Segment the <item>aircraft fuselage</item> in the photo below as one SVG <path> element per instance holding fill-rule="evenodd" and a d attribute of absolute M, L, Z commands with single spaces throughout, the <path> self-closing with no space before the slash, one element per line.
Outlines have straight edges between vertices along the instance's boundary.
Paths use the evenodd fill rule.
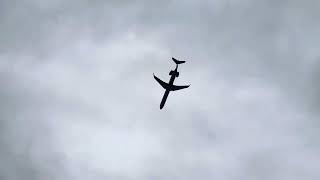
<path fill-rule="evenodd" d="M 166 90 L 163 96 L 162 100 L 160 104 L 160 108 L 161 110 L 164 106 L 166 102 L 168 96 L 171 90 L 170 89 L 166 89 Z M 172 86 L 176 77 L 178 72 L 177 69 L 178 65 L 174 71 L 170 71 L 174 73 L 171 73 L 170 81 L 169 82 L 169 86 Z"/>

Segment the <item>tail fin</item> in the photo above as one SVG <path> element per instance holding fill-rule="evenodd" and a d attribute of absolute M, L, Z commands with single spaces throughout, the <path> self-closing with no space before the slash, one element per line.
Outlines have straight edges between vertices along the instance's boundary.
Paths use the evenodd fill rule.
<path fill-rule="evenodd" d="M 180 61 L 172 57 L 172 59 L 178 66 L 178 64 L 182 64 L 186 62 L 184 61 Z"/>

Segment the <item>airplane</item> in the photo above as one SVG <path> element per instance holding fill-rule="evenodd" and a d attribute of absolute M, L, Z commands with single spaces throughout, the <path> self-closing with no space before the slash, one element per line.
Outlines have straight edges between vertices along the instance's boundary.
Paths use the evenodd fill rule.
<path fill-rule="evenodd" d="M 161 110 L 164 106 L 166 102 L 168 96 L 171 90 L 172 91 L 180 90 L 186 88 L 187 88 L 191 85 L 181 86 L 179 86 L 173 85 L 174 81 L 176 77 L 179 77 L 178 66 L 180 64 L 186 63 L 184 62 L 186 61 L 181 61 L 176 59 L 172 57 L 172 60 L 175 62 L 176 66 L 175 70 L 171 70 L 169 74 L 171 77 L 169 83 L 164 82 L 157 77 L 153 74 L 155 80 L 166 90 L 163 96 L 162 100 L 160 104 L 160 108 Z"/>

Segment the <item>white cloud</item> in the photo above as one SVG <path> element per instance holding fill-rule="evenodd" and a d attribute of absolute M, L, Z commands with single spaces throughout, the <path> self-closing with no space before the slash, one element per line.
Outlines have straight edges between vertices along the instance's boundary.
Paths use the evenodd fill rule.
<path fill-rule="evenodd" d="M 6 179 L 104 179 L 300 179 L 316 179 L 320 176 L 317 171 L 319 144 L 317 140 L 318 112 L 309 110 L 318 108 L 318 96 L 315 89 L 319 89 L 315 83 L 317 73 L 317 44 L 310 40 L 316 36 L 317 25 L 312 17 L 317 13 L 306 0 L 301 6 L 309 12 L 304 14 L 292 7 L 298 2 L 255 2 L 249 0 L 245 2 L 193 2 L 165 1 L 158 4 L 138 2 L 123 3 L 95 1 L 95 3 L 79 2 L 72 6 L 54 1 L 42 5 L 38 0 L 21 7 L 6 2 L 5 6 L 16 11 L 5 11 L 6 17 L 0 20 L 0 24 L 6 25 L 0 45 L 1 113 L 0 155 L 4 160 L 0 167 L 0 176 Z M 186 64 L 179 66 L 181 75 L 175 84 L 191 84 L 190 88 L 170 94 L 165 109 L 159 111 L 159 104 L 164 91 L 153 79 L 152 72 L 165 80 L 169 78 L 168 73 L 175 65 L 170 61 L 171 56 L 186 60 Z"/>

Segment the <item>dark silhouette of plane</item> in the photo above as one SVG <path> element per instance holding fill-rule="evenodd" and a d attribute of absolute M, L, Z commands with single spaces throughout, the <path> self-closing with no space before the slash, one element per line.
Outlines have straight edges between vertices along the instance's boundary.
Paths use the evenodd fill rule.
<path fill-rule="evenodd" d="M 169 83 L 166 83 L 161 80 L 153 74 L 154 77 L 157 82 L 166 90 L 163 97 L 160 105 L 160 109 L 162 109 L 164 106 L 166 102 L 168 96 L 171 90 L 172 91 L 180 90 L 186 88 L 187 88 L 191 85 L 183 86 L 179 86 L 173 85 L 174 81 L 176 77 L 179 77 L 178 66 L 180 64 L 182 64 L 186 62 L 184 61 L 180 61 L 174 58 L 171 59 L 176 63 L 176 67 L 175 70 L 171 70 L 169 74 L 171 77 Z"/>

